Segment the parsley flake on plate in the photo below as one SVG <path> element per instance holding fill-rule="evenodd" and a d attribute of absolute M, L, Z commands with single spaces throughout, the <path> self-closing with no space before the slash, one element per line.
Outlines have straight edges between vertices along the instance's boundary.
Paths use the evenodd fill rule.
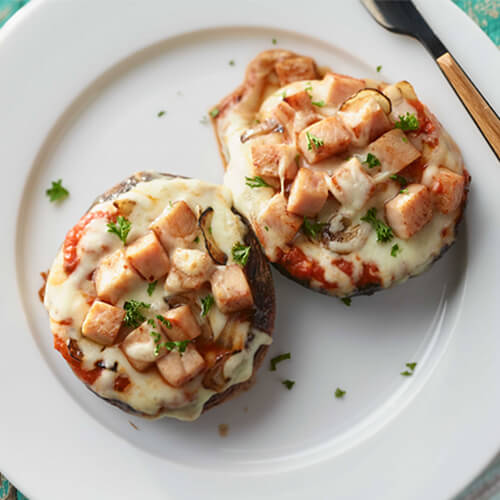
<path fill-rule="evenodd" d="M 209 114 L 212 118 L 216 118 L 218 115 L 220 111 L 219 110 L 217 107 L 213 108 L 209 113 Z"/>
<path fill-rule="evenodd" d="M 122 216 L 118 216 L 116 223 L 111 222 L 107 223 L 108 232 L 112 233 L 117 235 L 124 244 L 126 244 L 126 240 L 131 228 L 131 222 Z"/>
<path fill-rule="evenodd" d="M 378 65 L 376 68 L 376 71 L 379 72 L 382 70 L 382 65 Z"/>
<path fill-rule="evenodd" d="M 406 367 L 410 370 L 406 370 L 402 372 L 401 373 L 402 376 L 412 376 L 415 370 L 417 363 L 418 362 L 408 362 L 407 364 L 406 362 Z"/>
<path fill-rule="evenodd" d="M 311 104 L 318 107 L 324 107 L 325 105 L 325 101 L 323 100 L 319 100 L 321 101 L 312 101 Z"/>
<path fill-rule="evenodd" d="M 376 214 L 377 212 L 376 208 L 369 209 L 364 217 L 361 217 L 361 220 L 370 223 L 376 232 L 377 236 L 377 241 L 381 242 L 385 242 L 390 241 L 393 237 L 393 233 L 391 228 L 382 221 L 376 218 Z"/>
<path fill-rule="evenodd" d="M 62 186 L 62 178 L 57 181 L 52 181 L 50 188 L 46 190 L 46 194 L 49 198 L 50 202 L 61 201 L 65 200 L 69 195 L 69 191 Z"/>
<path fill-rule="evenodd" d="M 336 388 L 335 393 L 334 393 L 336 398 L 343 398 L 346 393 L 346 391 L 339 388 Z"/>
<path fill-rule="evenodd" d="M 340 299 L 345 305 L 349 307 L 350 305 L 351 307 L 352 299 L 349 297 L 344 297 Z"/>
<path fill-rule="evenodd" d="M 284 353 L 276 356 L 271 359 L 270 362 L 270 371 L 276 371 L 276 365 L 281 362 L 285 360 L 290 360 L 291 358 L 291 354 L 289 351 L 288 353 Z"/>
<path fill-rule="evenodd" d="M 283 380 L 282 383 L 288 390 L 291 390 L 295 384 L 295 381 L 294 381 L 287 379 L 285 380 Z"/>
<path fill-rule="evenodd" d="M 157 113 L 157 117 L 161 117 L 165 115 L 166 113 L 166 111 L 164 110 L 162 110 Z"/>

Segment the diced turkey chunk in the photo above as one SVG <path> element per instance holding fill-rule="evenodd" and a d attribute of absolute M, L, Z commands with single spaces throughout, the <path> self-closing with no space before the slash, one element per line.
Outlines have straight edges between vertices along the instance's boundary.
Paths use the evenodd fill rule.
<path fill-rule="evenodd" d="M 380 137 L 368 146 L 368 151 L 377 157 L 381 164 L 383 171 L 393 173 L 397 173 L 422 155 L 418 150 L 417 150 L 400 129 L 393 129 Z"/>
<path fill-rule="evenodd" d="M 328 157 L 345 151 L 348 147 L 351 141 L 351 136 L 341 120 L 336 116 L 331 116 L 316 123 L 303 130 L 299 135 L 298 142 L 299 147 L 308 162 L 312 164 L 316 163 Z"/>
<path fill-rule="evenodd" d="M 188 290 L 198 289 L 209 280 L 211 275 L 214 270 L 214 264 L 207 252 L 194 249 L 190 249 L 176 248 L 171 255 L 171 261 L 172 267 L 165 283 L 166 288 L 173 291 Z"/>
<path fill-rule="evenodd" d="M 151 223 L 150 228 L 153 230 L 163 246 L 168 251 L 177 246 L 184 246 L 189 243 L 195 238 L 197 229 L 197 220 L 195 215 L 187 203 L 181 200 L 174 203 L 172 207 L 167 207 L 165 211 Z"/>
<path fill-rule="evenodd" d="M 156 362 L 159 373 L 168 384 L 174 387 L 181 387 L 198 375 L 205 369 L 205 362 L 203 358 L 198 352 L 194 346 L 188 344 L 185 352 L 181 354 L 177 351 L 172 351 Z"/>
<path fill-rule="evenodd" d="M 283 86 L 295 81 L 308 80 L 316 79 L 317 74 L 314 61 L 310 57 L 298 56 L 296 57 L 292 57 L 279 61 L 275 65 L 275 69 L 279 79 L 280 86 Z"/>
<path fill-rule="evenodd" d="M 339 113 L 344 123 L 352 132 L 354 137 L 352 142 L 357 146 L 365 146 L 384 133 L 392 128 L 392 124 L 388 117 L 378 102 L 374 99 L 361 100 L 359 109 L 355 109 Z"/>
<path fill-rule="evenodd" d="M 463 175 L 460 175 L 446 168 L 441 167 L 433 180 L 431 191 L 433 195 L 435 207 L 440 211 L 445 214 L 452 212 L 458 208 L 462 200 L 463 196 L 465 179 Z"/>
<path fill-rule="evenodd" d="M 285 179 L 290 180 L 294 178 L 297 172 L 297 165 L 295 160 L 297 153 L 295 147 L 284 144 L 269 144 L 259 141 L 255 141 L 252 145 L 251 150 L 252 160 L 255 173 L 260 176 L 281 177 Z"/>
<path fill-rule="evenodd" d="M 367 174 L 360 161 L 354 157 L 337 169 L 334 173 L 331 179 L 331 190 L 336 199 L 345 207 L 356 211 L 362 208 L 366 203 L 375 190 L 375 184 L 370 175 Z"/>
<path fill-rule="evenodd" d="M 141 281 L 140 277 L 126 258 L 125 253 L 123 249 L 119 249 L 103 259 L 95 271 L 94 278 L 98 298 L 112 304 L 116 304 L 120 298 Z"/>
<path fill-rule="evenodd" d="M 201 330 L 199 325 L 189 306 L 187 305 L 182 305 L 166 312 L 163 316 L 171 324 L 161 322 L 162 328 L 168 338 L 174 341 L 179 341 L 192 340 L 201 334 Z"/>
<path fill-rule="evenodd" d="M 95 300 L 88 312 L 82 325 L 82 335 L 99 344 L 108 346 L 113 344 L 117 336 L 125 314 L 125 311 L 121 308 L 116 307 L 100 301 Z"/>
<path fill-rule="evenodd" d="M 143 369 L 149 367 L 151 363 L 159 359 L 166 354 L 167 351 L 163 344 L 166 340 L 166 338 L 159 327 L 153 327 L 145 322 L 129 334 L 122 343 L 121 347 L 127 358 L 134 368 L 138 366 Z M 139 362 L 135 366 L 133 362 Z M 142 371 L 140 368 L 138 371 Z"/>
<path fill-rule="evenodd" d="M 427 187 L 421 184 L 411 184 L 406 188 L 409 192 L 400 194 L 385 204 L 385 215 L 388 223 L 398 237 L 404 239 L 408 239 L 425 226 L 432 219 L 432 198 L 431 193 Z"/>
<path fill-rule="evenodd" d="M 327 185 L 323 173 L 306 168 L 300 168 L 291 188 L 287 206 L 288 211 L 298 215 L 311 217 L 317 215 L 325 203 L 328 195 Z"/>
<path fill-rule="evenodd" d="M 259 238 L 267 252 L 270 259 L 273 260 L 278 256 L 276 254 L 277 248 L 281 248 L 293 239 L 300 228 L 302 224 L 303 218 L 291 213 L 287 211 L 287 201 L 281 193 L 276 193 L 268 202 L 259 215 L 256 222 L 256 228 Z"/>
<path fill-rule="evenodd" d="M 167 254 L 158 240 L 154 232 L 151 231 L 127 247 L 126 252 L 126 256 L 134 268 L 141 274 L 143 278 L 151 282 L 155 281 L 167 274 L 169 267 L 169 259 Z"/>
<path fill-rule="evenodd" d="M 218 309 L 225 313 L 229 313 L 251 308 L 253 305 L 253 299 L 251 290 L 244 272 L 239 265 L 230 265 L 221 267 L 212 275 L 211 282 L 212 292 Z"/>
<path fill-rule="evenodd" d="M 304 90 L 283 98 L 285 99 L 283 100 L 290 105 L 296 112 L 294 120 L 294 132 L 298 133 L 311 124 L 322 118 L 316 112 L 312 104 L 311 96 Z"/>
<path fill-rule="evenodd" d="M 338 74 L 328 73 L 324 78 L 318 90 L 321 99 L 324 100 L 327 105 L 335 106 L 339 106 L 348 98 L 365 87 L 364 81 L 347 76 Z"/>
<path fill-rule="evenodd" d="M 288 104 L 284 101 L 280 101 L 271 111 L 271 115 L 283 128 L 286 132 L 289 137 L 292 138 L 294 137 L 294 130 L 295 110 Z"/>

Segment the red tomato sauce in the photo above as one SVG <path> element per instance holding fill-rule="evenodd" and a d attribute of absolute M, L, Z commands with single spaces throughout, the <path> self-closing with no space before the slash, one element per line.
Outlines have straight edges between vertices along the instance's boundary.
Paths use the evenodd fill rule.
<path fill-rule="evenodd" d="M 361 276 L 356 285 L 359 288 L 364 287 L 370 285 L 381 285 L 382 283 L 381 279 L 378 273 L 379 270 L 376 264 L 372 263 L 363 263 L 363 271 Z"/>
<path fill-rule="evenodd" d="M 99 376 L 103 368 L 97 367 L 91 370 L 84 370 L 81 366 L 81 362 L 73 358 L 69 353 L 68 348 L 65 341 L 58 336 L 54 335 L 54 348 L 61 353 L 63 357 L 70 366 L 77 377 L 85 383 L 89 385 L 93 384 Z"/>
<path fill-rule="evenodd" d="M 313 279 L 321 283 L 326 288 L 335 288 L 339 285 L 336 283 L 329 282 L 325 277 L 323 268 L 314 260 L 309 259 L 299 248 L 294 247 L 280 258 L 280 262 L 287 271 L 293 276 L 300 279 L 309 281 Z"/>
<path fill-rule="evenodd" d="M 423 133 L 430 134 L 435 130 L 435 126 L 432 120 L 428 116 L 425 111 L 424 105 L 418 100 L 408 99 L 409 104 L 415 108 L 417 112 L 417 117 L 420 125 L 419 129 L 417 133 Z"/>
<path fill-rule="evenodd" d="M 332 259 L 332 264 L 336 265 L 339 269 L 351 278 L 353 277 L 353 263 L 343 259 L 334 259 L 333 261 Z"/>
<path fill-rule="evenodd" d="M 119 375 L 115 380 L 114 383 L 114 390 L 117 392 L 121 392 L 125 391 L 128 386 L 130 385 L 130 379 L 126 376 Z"/>
<path fill-rule="evenodd" d="M 64 269 L 67 274 L 71 274 L 77 267 L 79 260 L 77 254 L 77 246 L 83 235 L 86 228 L 91 221 L 98 218 L 105 218 L 114 221 L 115 217 L 116 216 L 104 211 L 97 211 L 93 212 L 90 212 L 84 215 L 74 227 L 68 232 L 64 241 L 63 247 Z"/>

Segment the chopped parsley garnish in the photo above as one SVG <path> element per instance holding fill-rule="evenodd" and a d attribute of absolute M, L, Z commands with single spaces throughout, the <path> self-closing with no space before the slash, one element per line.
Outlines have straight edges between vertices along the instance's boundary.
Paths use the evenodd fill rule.
<path fill-rule="evenodd" d="M 166 328 L 170 329 L 172 328 L 172 324 L 171 324 L 170 320 L 169 320 L 161 315 L 156 315 L 156 318 L 162 323 L 166 326 Z"/>
<path fill-rule="evenodd" d="M 313 144 L 316 149 L 318 149 L 324 145 L 324 141 L 321 139 L 315 136 L 309 132 L 306 132 L 307 146 L 308 150 L 312 150 L 313 148 Z"/>
<path fill-rule="evenodd" d="M 214 303 L 214 299 L 213 295 L 210 294 L 205 297 L 201 298 L 202 307 L 201 316 L 201 317 L 205 317 L 208 313 Z"/>
<path fill-rule="evenodd" d="M 402 140 L 403 141 L 401 142 L 408 143 L 408 138 L 405 136 L 401 138 Z"/>
<path fill-rule="evenodd" d="M 195 243 L 199 243 L 200 239 L 199 236 L 196 236 L 194 240 Z"/>
<path fill-rule="evenodd" d="M 370 153 L 368 153 L 366 159 L 361 163 L 366 164 L 367 164 L 369 168 L 373 168 L 380 165 L 380 162 L 378 158 L 374 155 Z"/>
<path fill-rule="evenodd" d="M 382 65 L 378 65 L 376 68 L 376 71 L 379 72 L 381 71 L 382 67 Z"/>
<path fill-rule="evenodd" d="M 46 190 L 46 194 L 49 198 L 50 202 L 59 201 L 66 199 L 69 195 L 69 191 L 62 186 L 62 179 L 57 180 L 56 182 L 52 181 L 51 188 Z"/>
<path fill-rule="evenodd" d="M 162 345 L 161 343 L 159 348 L 164 347 L 170 351 L 177 350 L 181 355 L 186 351 L 187 345 L 192 341 L 190 340 L 185 340 L 181 341 L 170 341 L 164 342 Z"/>
<path fill-rule="evenodd" d="M 268 225 L 264 226 L 264 229 L 267 231 L 269 231 L 269 227 L 267 226 Z"/>
<path fill-rule="evenodd" d="M 131 228 L 131 222 L 122 216 L 118 216 L 116 224 L 111 222 L 107 223 L 108 232 L 116 234 L 121 240 L 126 245 L 126 240 Z"/>
<path fill-rule="evenodd" d="M 402 189 L 400 190 L 400 194 L 409 194 L 409 192 L 407 188 Z"/>
<path fill-rule="evenodd" d="M 164 110 L 162 110 L 158 112 L 157 115 L 159 117 L 161 117 L 166 114 L 166 111 Z"/>
<path fill-rule="evenodd" d="M 280 94 L 283 100 L 286 98 L 286 90 L 285 90 Z"/>
<path fill-rule="evenodd" d="M 399 120 L 395 124 L 395 128 L 399 128 L 403 131 L 414 131 L 419 130 L 420 124 L 415 114 L 407 112 L 406 115 L 399 115 Z"/>
<path fill-rule="evenodd" d="M 155 289 L 158 282 L 158 280 L 157 280 L 153 282 L 148 284 L 147 291 L 147 293 L 150 297 L 153 294 Z"/>
<path fill-rule="evenodd" d="M 295 384 L 295 381 L 290 380 L 286 379 L 287 380 L 283 380 L 282 383 L 288 390 L 291 390 Z"/>
<path fill-rule="evenodd" d="M 150 326 L 154 327 L 156 326 L 155 323 L 154 319 L 151 318 L 147 320 L 147 322 Z"/>
<path fill-rule="evenodd" d="M 123 322 L 126 326 L 136 328 L 147 319 L 145 317 L 142 313 L 141 309 L 149 309 L 151 305 L 149 304 L 131 299 L 131 300 L 125 302 L 123 307 L 126 312 Z"/>
<path fill-rule="evenodd" d="M 401 250 L 398 244 L 394 244 L 391 249 L 391 251 L 390 253 L 392 257 L 396 257 L 401 251 Z"/>
<path fill-rule="evenodd" d="M 270 371 L 276 371 L 276 365 L 282 361 L 291 359 L 291 353 L 285 353 L 277 356 L 276 356 L 270 360 Z"/>
<path fill-rule="evenodd" d="M 324 227 L 328 225 L 328 223 L 311 220 L 304 216 L 304 220 L 302 225 L 302 229 L 303 233 L 310 237 L 310 238 L 315 239 L 319 236 Z"/>
<path fill-rule="evenodd" d="M 408 183 L 407 179 L 402 176 L 397 174 L 394 174 L 390 176 L 390 179 L 397 181 L 402 186 L 400 187 L 405 188 L 408 184 Z"/>
<path fill-rule="evenodd" d="M 251 248 L 250 246 L 246 246 L 240 243 L 235 243 L 233 246 L 231 251 L 233 260 L 239 264 L 244 267 L 247 263 L 249 258 Z"/>
<path fill-rule="evenodd" d="M 263 178 L 259 176 L 249 177 L 245 176 L 245 184 L 250 187 L 252 188 L 267 187 L 271 187 Z"/>
<path fill-rule="evenodd" d="M 308 82 L 306 87 L 304 88 L 305 92 L 309 95 L 310 98 L 312 98 L 312 90 L 313 90 L 312 86 L 310 82 Z"/>
<path fill-rule="evenodd" d="M 209 113 L 212 118 L 216 118 L 217 117 L 219 113 L 219 109 L 216 107 L 212 109 Z"/>
<path fill-rule="evenodd" d="M 341 299 L 341 300 L 345 305 L 349 307 L 350 305 L 351 307 L 352 299 L 348 297 L 344 297 L 342 298 Z"/>
<path fill-rule="evenodd" d="M 324 107 L 325 105 L 325 101 L 323 100 L 319 100 L 321 101 L 312 101 L 311 104 L 318 107 Z"/>
<path fill-rule="evenodd" d="M 277 40 L 274 36 L 272 39 L 272 44 L 275 45 L 277 44 Z"/>
<path fill-rule="evenodd" d="M 390 241 L 393 237 L 393 233 L 391 228 L 382 221 L 376 218 L 377 209 L 373 207 L 374 208 L 369 209 L 364 217 L 361 217 L 361 220 L 370 223 L 376 232 L 377 236 L 377 241 L 381 242 L 385 242 Z"/>
<path fill-rule="evenodd" d="M 336 398 L 343 398 L 346 393 L 346 391 L 339 388 L 337 388 L 334 393 Z"/>
<path fill-rule="evenodd" d="M 234 66 L 235 65 L 235 61 L 234 60 L 230 60 L 229 63 L 230 66 Z"/>
<path fill-rule="evenodd" d="M 409 362 L 411 363 L 406 363 L 406 367 L 410 369 L 405 371 L 401 372 L 401 375 L 406 376 L 412 376 L 417 364 L 416 362 Z"/>

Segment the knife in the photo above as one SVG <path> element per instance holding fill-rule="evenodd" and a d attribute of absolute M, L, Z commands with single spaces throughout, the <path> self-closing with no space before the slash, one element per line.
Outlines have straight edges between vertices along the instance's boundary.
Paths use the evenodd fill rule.
<path fill-rule="evenodd" d="M 378 23 L 390 31 L 411 36 L 420 41 L 431 54 L 459 98 L 480 130 L 496 156 L 500 161 L 500 118 L 480 93 L 463 70 L 433 31 L 419 12 L 411 0 L 360 0 Z"/>

